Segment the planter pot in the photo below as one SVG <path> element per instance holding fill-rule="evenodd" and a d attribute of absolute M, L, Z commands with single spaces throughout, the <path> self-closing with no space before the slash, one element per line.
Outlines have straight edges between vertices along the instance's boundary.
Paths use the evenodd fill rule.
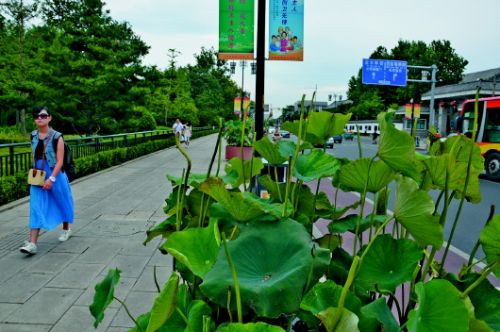
<path fill-rule="evenodd" d="M 226 146 L 225 149 L 225 160 L 229 160 L 235 157 L 240 158 L 241 158 L 241 154 L 240 147 L 238 146 Z M 253 154 L 253 147 L 245 147 L 247 146 L 243 147 L 243 160 L 248 160 L 252 158 Z"/>

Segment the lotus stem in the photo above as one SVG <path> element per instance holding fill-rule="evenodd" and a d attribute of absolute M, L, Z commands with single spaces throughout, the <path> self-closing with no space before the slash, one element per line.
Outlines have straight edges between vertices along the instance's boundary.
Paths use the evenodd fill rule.
<path fill-rule="evenodd" d="M 182 211 L 183 207 L 181 204 L 182 198 L 181 200 L 182 190 L 182 183 L 179 187 L 177 194 L 176 203 L 176 231 L 179 231 L 180 229 L 182 217 Z M 183 182 L 185 174 L 185 170 L 183 168 L 181 179 L 181 183 Z"/>
<path fill-rule="evenodd" d="M 232 297 L 231 287 L 228 288 L 228 289 L 226 305 L 227 305 L 229 320 L 232 324 L 233 320 L 231 309 L 231 295 Z"/>
<path fill-rule="evenodd" d="M 356 123 L 357 142 L 358 144 L 359 159 L 363 158 L 362 157 L 361 139 L 360 136 L 359 127 Z"/>
<path fill-rule="evenodd" d="M 480 277 L 463 292 L 461 293 L 461 297 L 464 298 L 475 288 L 485 279 L 487 278 L 488 274 L 494 270 L 500 263 L 500 261 L 497 260 L 496 262 L 487 268 L 483 270 Z"/>
<path fill-rule="evenodd" d="M 302 136 L 302 124 L 304 120 L 304 111 L 305 95 L 303 94 L 301 102 L 301 110 L 299 124 L 299 129 L 296 148 L 294 152 L 293 157 L 289 158 L 287 183 L 286 187 L 284 204 L 282 216 L 285 217 L 286 215 L 288 203 L 290 188 L 289 189 L 294 166 L 294 162 L 298 155 L 300 148 Z M 314 99 L 314 93 L 313 96 Z"/>
<path fill-rule="evenodd" d="M 161 289 L 158 282 L 157 277 L 157 267 L 155 264 L 153 267 L 153 274 L 154 282 L 158 292 L 159 294 L 161 291 Z"/>
<path fill-rule="evenodd" d="M 138 331 L 143 332 L 143 330 L 140 326 L 137 321 L 131 314 L 126 304 L 121 300 L 114 296 L 113 297 L 114 299 L 120 303 L 126 312 L 129 317 L 134 323 L 136 326 L 138 330 Z"/>
<path fill-rule="evenodd" d="M 359 232 L 360 224 L 363 217 L 364 207 L 365 206 L 368 183 L 369 180 L 371 167 L 375 159 L 375 155 L 372 159 L 371 157 L 370 163 L 368 167 L 368 172 L 364 187 L 362 196 L 361 197 L 361 205 L 359 214 L 357 219 L 356 226 L 355 234 L 352 252 L 354 256 L 356 253 L 357 247 L 357 243 Z"/>
<path fill-rule="evenodd" d="M 342 289 L 341 294 L 339 298 L 337 310 L 334 315 L 332 319 L 333 325 L 333 331 L 337 325 L 343 310 L 347 293 L 349 289 L 355 278 L 360 260 L 359 256 L 354 256 L 353 262 L 348 273 L 347 279 Z"/>
<path fill-rule="evenodd" d="M 278 189 L 278 194 L 280 202 L 282 202 L 282 198 L 281 191 L 279 187 L 278 176 L 277 167 L 275 166 L 272 168 L 274 169 L 275 181 L 276 185 Z M 270 173 L 270 166 L 268 166 L 268 173 Z"/>
<path fill-rule="evenodd" d="M 238 276 L 237 278 L 237 273 L 233 262 L 228 249 L 227 246 L 227 241 L 226 237 L 224 233 L 222 233 L 222 234 L 224 249 L 228 263 L 229 266 L 232 274 L 234 284 L 237 310 L 238 322 L 241 323 L 243 322 L 242 313 L 242 307 L 240 290 Z"/>
<path fill-rule="evenodd" d="M 215 176 L 218 177 L 220 170 L 222 155 L 222 144 L 219 144 L 218 149 L 218 159 L 217 168 Z M 222 126 L 222 120 L 220 117 L 219 122 L 219 126 L 223 127 Z"/>
<path fill-rule="evenodd" d="M 246 126 L 246 120 L 247 118 L 244 113 L 243 115 L 243 119 L 241 135 L 240 144 L 240 154 L 242 163 L 242 167 L 243 185 L 244 191 L 247 191 L 246 183 L 245 168 L 245 161 L 243 151 L 244 142 Z"/>
<path fill-rule="evenodd" d="M 177 312 L 181 317 L 184 322 L 189 329 L 189 322 L 187 318 L 184 314 L 179 308 L 179 307 L 176 306 L 176 310 Z"/>
<path fill-rule="evenodd" d="M 210 174 L 218 151 L 221 140 L 223 129 L 222 120 L 223 119 L 219 118 L 219 130 L 216 143 L 214 150 L 209 166 L 207 173 L 207 178 L 210 177 Z"/>

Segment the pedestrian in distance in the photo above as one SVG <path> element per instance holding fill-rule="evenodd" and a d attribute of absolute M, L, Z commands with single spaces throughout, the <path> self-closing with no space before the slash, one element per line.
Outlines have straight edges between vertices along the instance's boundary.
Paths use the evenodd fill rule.
<path fill-rule="evenodd" d="M 59 237 L 59 241 L 63 242 L 68 240 L 72 234 L 69 225 L 73 223 L 74 215 L 74 207 L 70 184 L 67 176 L 62 168 L 64 157 L 64 142 L 62 134 L 52 129 L 49 125 L 52 120 L 51 113 L 48 107 L 43 106 L 41 107 L 34 107 L 32 115 L 37 129 L 31 133 L 31 138 L 32 160 L 35 169 L 40 169 L 44 170 L 46 174 L 43 186 L 30 185 L 30 207 L 29 228 L 30 230 L 29 239 L 20 249 L 21 252 L 31 255 L 36 254 L 37 250 L 37 241 L 41 229 L 52 230 L 62 224 L 62 232 Z"/>
<path fill-rule="evenodd" d="M 184 128 L 184 126 L 181 122 L 179 118 L 177 118 L 172 127 L 173 131 L 175 135 L 179 136 L 179 140 L 181 136 Z"/>
<path fill-rule="evenodd" d="M 188 148 L 190 143 L 190 138 L 192 135 L 192 126 L 190 122 L 187 122 L 185 126 L 184 127 L 183 133 L 185 145 L 186 148 Z"/>

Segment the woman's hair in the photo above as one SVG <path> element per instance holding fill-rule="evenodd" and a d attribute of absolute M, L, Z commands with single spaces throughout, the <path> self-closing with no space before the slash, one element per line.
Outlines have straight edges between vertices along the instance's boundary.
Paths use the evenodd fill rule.
<path fill-rule="evenodd" d="M 32 110 L 32 115 L 34 116 L 39 114 L 40 112 L 45 111 L 46 111 L 48 115 L 51 115 L 51 113 L 48 107 L 46 106 L 34 106 Z"/>

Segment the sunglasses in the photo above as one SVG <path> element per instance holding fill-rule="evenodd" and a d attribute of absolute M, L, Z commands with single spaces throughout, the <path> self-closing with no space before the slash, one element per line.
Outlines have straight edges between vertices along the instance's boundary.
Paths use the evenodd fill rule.
<path fill-rule="evenodd" d="M 49 115 L 44 113 L 41 114 L 33 115 L 33 118 L 36 119 L 40 118 L 41 119 L 47 119 Z"/>

